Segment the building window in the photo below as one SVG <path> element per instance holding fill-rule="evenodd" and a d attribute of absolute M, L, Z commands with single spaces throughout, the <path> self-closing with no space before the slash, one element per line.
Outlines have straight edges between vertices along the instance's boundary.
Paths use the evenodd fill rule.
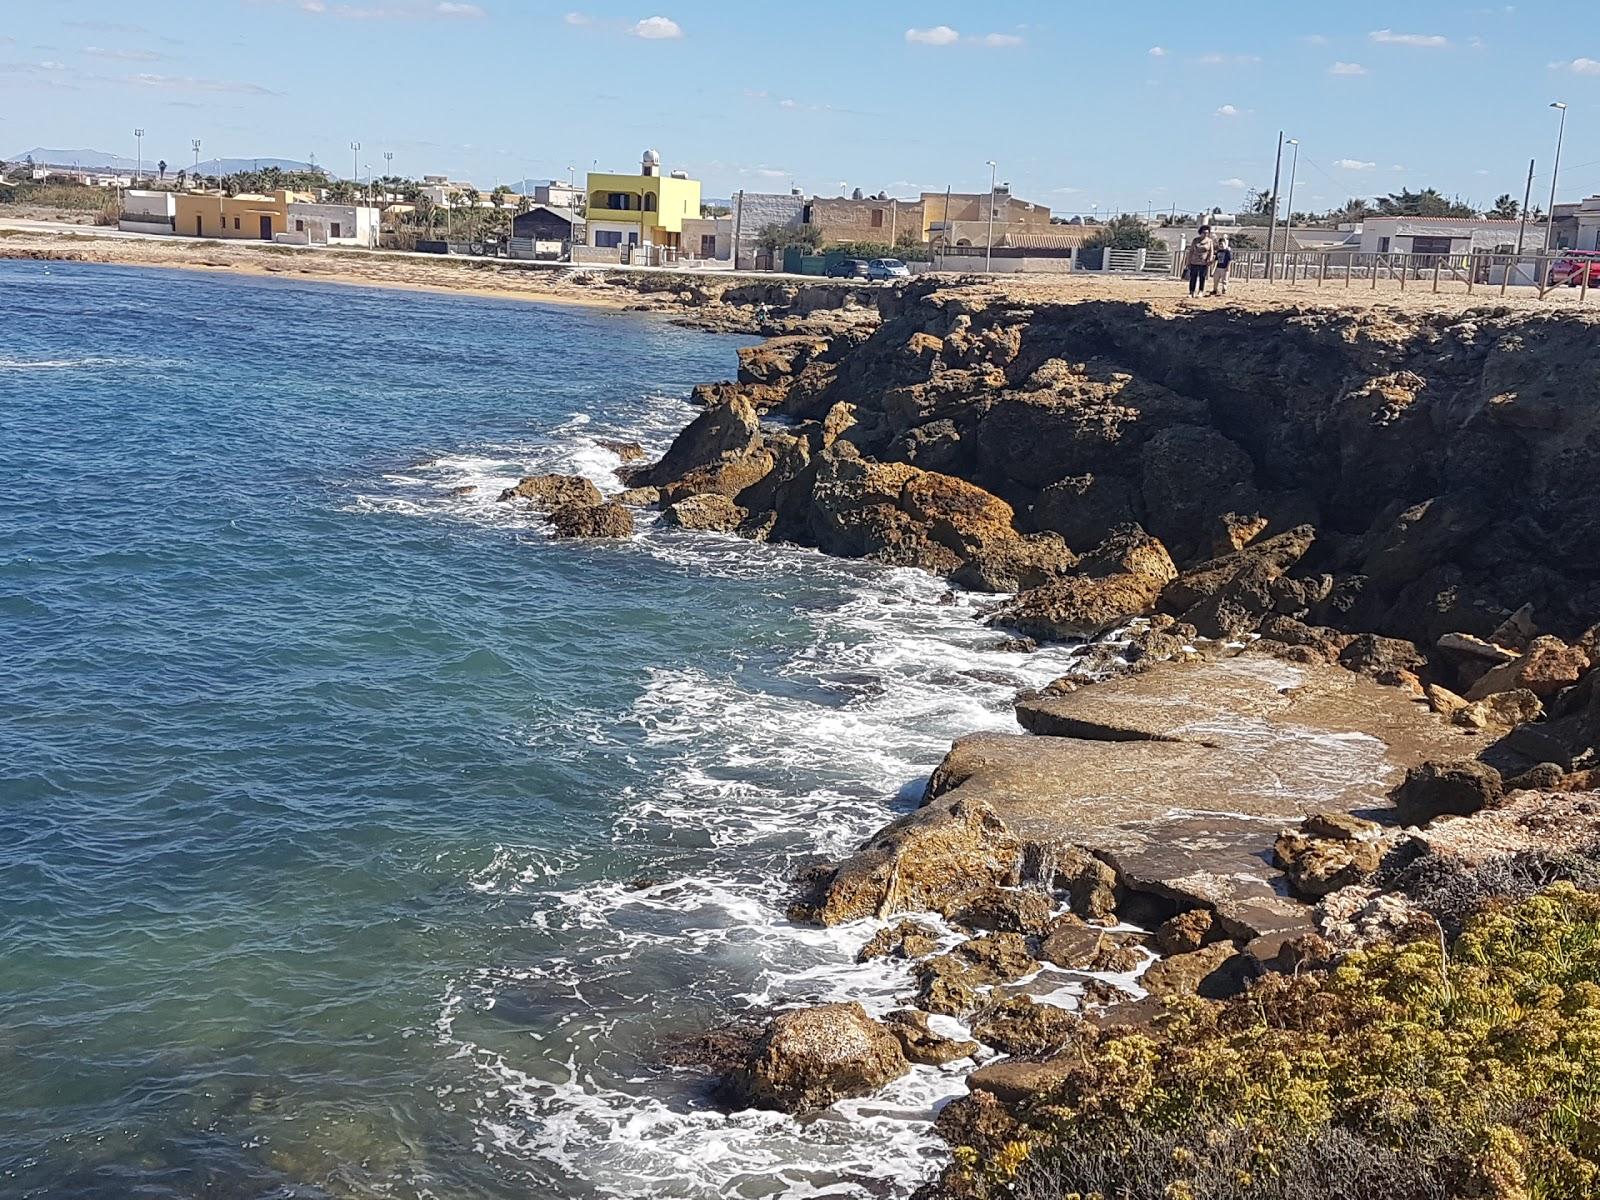
<path fill-rule="evenodd" d="M 717 240 L 715 234 L 701 234 L 700 257 L 708 259 L 713 259 L 717 257 L 716 244 Z"/>
<path fill-rule="evenodd" d="M 884 211 L 880 209 L 874 209 L 871 214 L 871 228 L 882 228 L 884 221 Z"/>
<path fill-rule="evenodd" d="M 1452 239 L 1447 236 L 1418 236 L 1413 238 L 1411 251 L 1415 254 L 1436 255 L 1448 255 L 1452 253 Z"/>
<path fill-rule="evenodd" d="M 1390 249 L 1391 241 L 1390 237 L 1380 237 L 1378 245 L 1378 253 L 1389 253 Z"/>
<path fill-rule="evenodd" d="M 596 231 L 594 245 L 600 248 L 620 248 L 622 234 L 618 231 Z"/>
<path fill-rule="evenodd" d="M 657 197 L 653 194 L 646 194 L 643 198 L 643 207 L 644 211 L 657 211 Z"/>
<path fill-rule="evenodd" d="M 625 193 L 609 193 L 606 197 L 606 207 L 612 210 L 621 211 L 630 211 L 632 207 L 632 195 Z"/>
<path fill-rule="evenodd" d="M 295 223 L 295 231 L 304 233 L 305 229 L 304 219 L 297 219 Z"/>
<path fill-rule="evenodd" d="M 241 229 L 241 219 L 236 216 L 233 220 L 233 227 L 236 231 Z"/>
<path fill-rule="evenodd" d="M 341 237 L 341 224 L 338 222 L 332 222 L 330 228 L 330 236 L 336 239 Z"/>

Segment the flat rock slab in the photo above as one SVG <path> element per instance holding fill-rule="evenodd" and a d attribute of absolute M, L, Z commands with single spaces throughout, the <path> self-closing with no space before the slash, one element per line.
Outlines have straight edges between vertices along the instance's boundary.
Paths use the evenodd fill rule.
<path fill-rule="evenodd" d="M 1030 729 L 1072 729 L 1072 736 L 981 734 L 958 741 L 930 784 L 931 794 L 986 802 L 1010 830 L 1029 843 L 1087 848 L 1113 865 L 1123 886 L 1186 906 L 1212 907 L 1232 937 L 1245 938 L 1310 930 L 1309 908 L 1286 894 L 1282 874 L 1271 866 L 1272 844 L 1279 830 L 1317 811 L 1387 810 L 1385 794 L 1412 764 L 1470 754 L 1477 744 L 1401 692 L 1335 667 L 1309 667 L 1246 653 L 1212 664 L 1166 666 L 1082 689 L 1070 695 L 1022 702 L 1018 714 Z"/>

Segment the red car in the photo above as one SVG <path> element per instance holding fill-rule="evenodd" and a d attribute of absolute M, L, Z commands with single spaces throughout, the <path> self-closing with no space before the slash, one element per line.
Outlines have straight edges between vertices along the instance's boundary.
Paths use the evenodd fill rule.
<path fill-rule="evenodd" d="M 1590 287 L 1600 287 L 1600 252 L 1572 251 L 1558 261 L 1551 269 L 1551 284 L 1577 287 L 1582 284 L 1585 270 L 1588 272 L 1588 282 Z"/>

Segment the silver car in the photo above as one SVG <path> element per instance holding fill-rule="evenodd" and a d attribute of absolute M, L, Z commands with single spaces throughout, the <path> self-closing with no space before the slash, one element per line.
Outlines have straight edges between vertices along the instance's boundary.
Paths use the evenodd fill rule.
<path fill-rule="evenodd" d="M 867 279 L 872 280 L 885 280 L 910 277 L 910 270 L 902 260 L 886 258 L 872 260 L 867 266 Z"/>

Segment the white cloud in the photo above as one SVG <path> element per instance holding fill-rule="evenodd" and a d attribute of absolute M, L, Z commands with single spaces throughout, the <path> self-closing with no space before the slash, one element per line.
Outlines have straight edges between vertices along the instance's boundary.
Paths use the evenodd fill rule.
<path fill-rule="evenodd" d="M 577 11 L 569 11 L 564 16 L 564 23 L 570 26 L 587 26 L 593 23 L 594 18 L 585 13 Z"/>
<path fill-rule="evenodd" d="M 798 102 L 790 98 L 786 98 L 779 101 L 779 107 L 786 109 L 793 109 L 798 107 Z"/>
<path fill-rule="evenodd" d="M 1424 48 L 1444 48 L 1449 46 L 1449 39 L 1443 35 L 1431 34 L 1400 33 L 1386 28 L 1369 33 L 1370 41 L 1378 44 L 1397 45 Z"/>
<path fill-rule="evenodd" d="M 65 65 L 58 61 L 46 60 L 38 63 L 38 67 L 43 70 L 50 71 L 63 71 L 67 69 Z"/>
<path fill-rule="evenodd" d="M 435 5 L 434 11 L 441 16 L 477 19 L 486 16 L 485 10 L 480 6 L 475 4 L 454 2 L 454 0 L 443 0 Z"/>
<path fill-rule="evenodd" d="M 1587 57 L 1579 57 L 1567 62 L 1559 62 L 1551 64 L 1552 69 L 1565 70 L 1581 75 L 1600 75 L 1600 60 Z"/>
<path fill-rule="evenodd" d="M 1020 35 L 992 32 L 982 36 L 980 40 L 983 45 L 993 48 L 1009 48 L 1022 45 L 1024 40 Z"/>
<path fill-rule="evenodd" d="M 633 36 L 648 40 L 667 40 L 683 38 L 682 28 L 673 20 L 667 17 L 658 15 L 645 18 L 636 23 L 629 31 Z"/>
<path fill-rule="evenodd" d="M 118 61 L 137 62 L 156 62 L 162 60 L 166 57 L 153 51 L 139 50 L 130 50 L 90 46 L 84 48 L 83 53 L 88 56 Z"/>
<path fill-rule="evenodd" d="M 1253 65 L 1258 64 L 1263 60 L 1257 55 L 1226 55 L 1218 53 L 1209 53 L 1197 57 L 1195 61 L 1203 65 Z"/>
<path fill-rule="evenodd" d="M 1329 69 L 1329 75 L 1349 77 L 1368 75 L 1370 71 L 1361 64 L 1352 62 L 1336 61 Z"/>
<path fill-rule="evenodd" d="M 1150 48 L 1147 53 L 1150 57 L 1157 58 L 1163 58 L 1167 56 L 1169 52 L 1163 47 L 1158 45 Z"/>
<path fill-rule="evenodd" d="M 1243 190 L 1249 188 L 1250 185 L 1243 179 L 1236 177 L 1219 180 L 1219 186 L 1235 189 Z"/>
<path fill-rule="evenodd" d="M 437 0 L 431 3 L 408 0 L 392 4 L 366 5 L 343 3 L 328 4 L 323 0 L 290 0 L 299 11 L 313 15 L 363 21 L 450 19 L 479 19 L 488 15 L 480 5 L 455 0 Z"/>
<path fill-rule="evenodd" d="M 1231 104 L 1225 104 L 1215 109 L 1215 115 L 1228 118 L 1236 117 L 1240 114 L 1240 110 L 1235 106 Z"/>
<path fill-rule="evenodd" d="M 1375 169 L 1377 164 L 1375 162 L 1359 160 L 1348 158 L 1341 158 L 1333 161 L 1333 165 L 1338 168 L 1351 171 L 1365 171 Z"/>
<path fill-rule="evenodd" d="M 954 44 L 960 40 L 960 33 L 947 25 L 939 25 L 924 29 L 910 28 L 905 31 L 905 40 L 910 43 L 937 46 L 945 46 Z"/>
<path fill-rule="evenodd" d="M 1316 46 L 1326 45 L 1329 39 L 1325 35 L 1317 34 L 1303 35 L 1299 40 L 1305 44 Z"/>
<path fill-rule="evenodd" d="M 1063 186 L 1052 189 L 1053 194 L 1068 195 L 1082 194 L 1083 189 L 1069 186 Z"/>
<path fill-rule="evenodd" d="M 279 94 L 264 87 L 251 83 L 145 73 L 141 73 L 126 77 L 125 81 L 139 86 L 157 89 L 209 93 L 227 93 L 264 96 L 270 96 Z"/>

